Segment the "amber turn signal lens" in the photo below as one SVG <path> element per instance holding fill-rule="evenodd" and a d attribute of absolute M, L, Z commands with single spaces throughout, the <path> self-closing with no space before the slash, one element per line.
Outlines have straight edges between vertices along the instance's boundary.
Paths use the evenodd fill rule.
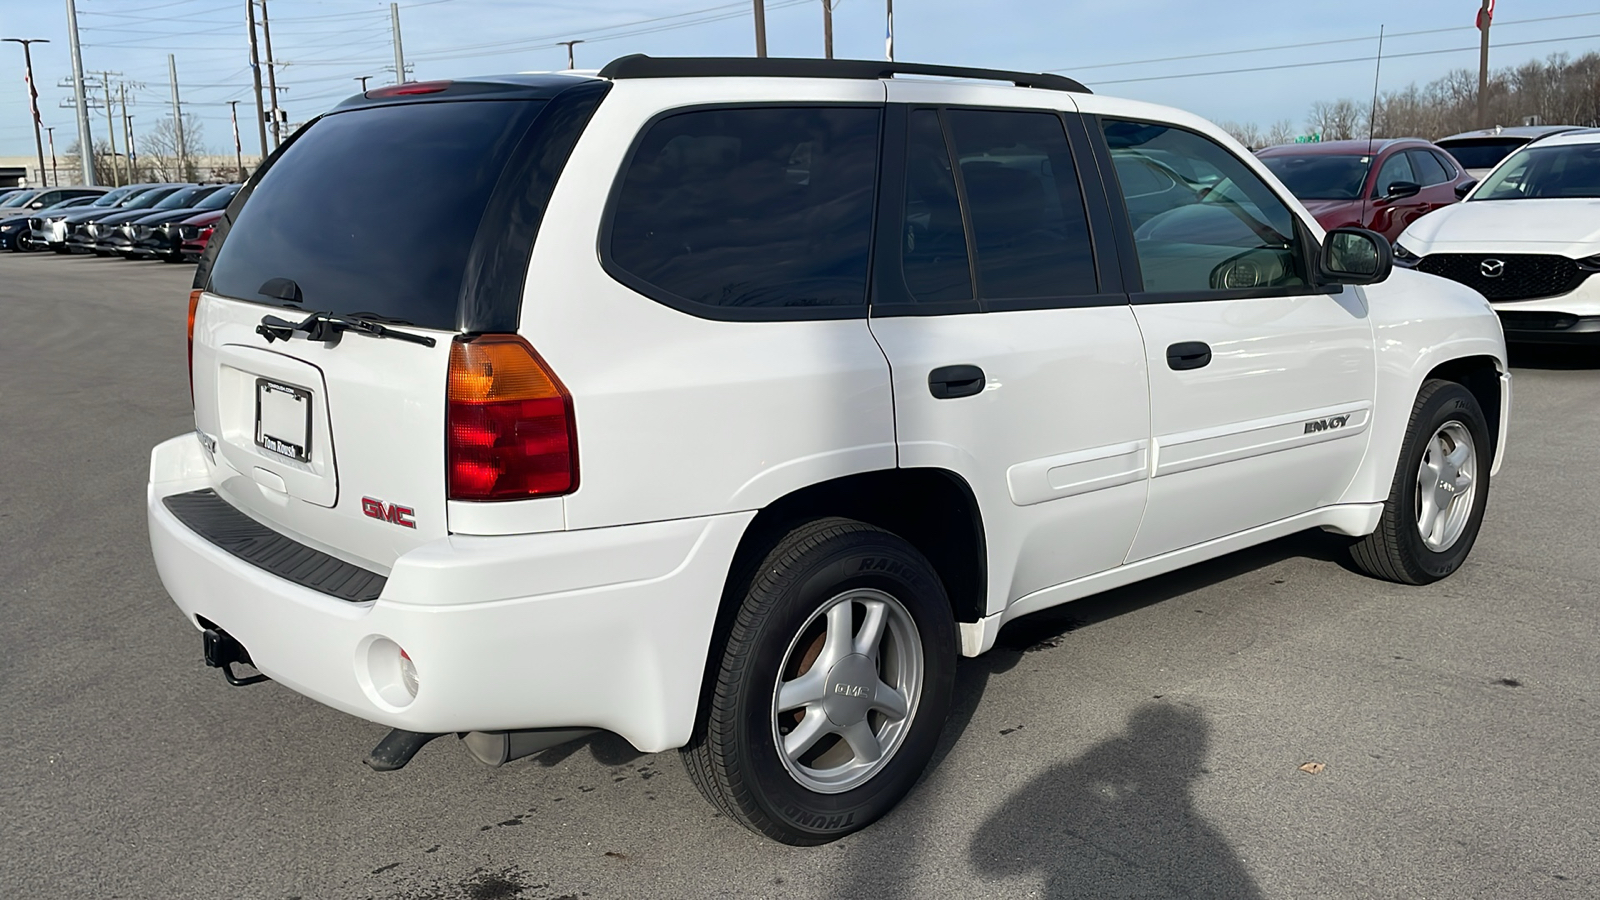
<path fill-rule="evenodd" d="M 485 335 L 452 344 L 447 389 L 447 462 L 450 499 L 460 500 L 504 500 L 563 494 L 576 489 L 578 478 L 575 422 L 570 394 L 525 339 L 515 335 Z"/>
<path fill-rule="evenodd" d="M 191 290 L 189 298 L 187 321 L 187 336 L 189 383 L 191 395 L 191 404 L 193 405 L 194 396 L 193 375 L 193 355 L 194 333 L 197 309 L 203 290 Z"/>

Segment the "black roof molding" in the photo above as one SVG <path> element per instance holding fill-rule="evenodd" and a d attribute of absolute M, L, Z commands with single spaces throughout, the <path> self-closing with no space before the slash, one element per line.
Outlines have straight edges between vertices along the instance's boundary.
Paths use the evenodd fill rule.
<path fill-rule="evenodd" d="M 598 72 L 599 77 L 611 79 L 690 77 L 777 77 L 871 79 L 889 78 L 899 75 L 915 75 L 1008 82 L 1021 87 L 1082 93 L 1093 93 L 1078 81 L 1061 75 L 926 64 L 863 60 L 833 60 L 809 58 L 707 57 L 678 57 L 654 58 L 640 53 L 614 59 Z"/>

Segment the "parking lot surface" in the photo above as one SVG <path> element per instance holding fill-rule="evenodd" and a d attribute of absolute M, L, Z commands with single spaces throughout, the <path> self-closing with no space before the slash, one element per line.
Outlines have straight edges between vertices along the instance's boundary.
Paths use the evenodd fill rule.
<path fill-rule="evenodd" d="M 1422 589 L 1380 583 L 1346 569 L 1340 538 L 1310 532 L 1023 620 L 1007 628 L 991 655 L 961 662 L 954 716 L 935 764 L 909 799 L 878 826 L 823 848 L 774 845 L 717 816 L 693 789 L 674 753 L 645 755 L 606 735 L 490 770 L 446 738 L 430 743 L 404 771 L 376 775 L 360 762 L 385 731 L 270 684 L 237 690 L 201 663 L 199 638 L 164 594 L 150 559 L 142 505 L 149 447 L 192 427 L 185 370 L 184 314 L 191 267 L 10 253 L 0 258 L 0 707 L 6 776 L 0 780 L 0 896 L 19 898 L 547 898 L 570 897 L 1524 898 L 1600 896 L 1600 552 L 1600 352 L 1518 353 L 1510 452 L 1473 557 L 1455 577 Z"/>

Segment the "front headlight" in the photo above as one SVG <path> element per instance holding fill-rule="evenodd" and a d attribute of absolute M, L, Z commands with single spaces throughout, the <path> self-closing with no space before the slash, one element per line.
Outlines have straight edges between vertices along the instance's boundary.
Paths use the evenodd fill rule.
<path fill-rule="evenodd" d="M 1413 253 L 1396 241 L 1392 246 L 1393 264 L 1408 268 L 1414 268 L 1417 264 L 1421 262 L 1422 258 Z"/>

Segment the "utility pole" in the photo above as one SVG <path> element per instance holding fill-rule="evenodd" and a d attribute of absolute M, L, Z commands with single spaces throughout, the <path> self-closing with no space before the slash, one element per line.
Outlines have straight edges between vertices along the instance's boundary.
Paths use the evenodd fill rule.
<path fill-rule="evenodd" d="M 238 177 L 241 183 L 244 179 L 244 169 L 242 161 L 242 146 L 239 134 L 237 116 L 237 108 L 238 100 L 229 100 L 234 140 L 236 151 L 236 165 Z"/>
<path fill-rule="evenodd" d="M 586 42 L 582 40 L 571 40 L 567 41 L 559 41 L 558 44 L 566 47 L 568 63 L 567 69 L 570 70 L 576 69 L 573 49 L 576 44 Z"/>
<path fill-rule="evenodd" d="M 105 95 L 105 108 L 107 121 L 108 139 L 110 146 L 113 186 L 122 186 L 121 177 L 115 140 L 115 126 L 110 87 L 110 77 L 122 73 L 100 72 L 101 82 Z"/>
<path fill-rule="evenodd" d="M 280 118 L 277 88 L 275 78 L 275 61 L 272 48 L 267 0 L 261 0 L 261 23 L 266 61 L 273 147 L 277 148 L 281 143 Z"/>
<path fill-rule="evenodd" d="M 84 76 L 74 0 L 66 0 L 68 27 L 73 69 L 73 82 L 80 150 L 79 159 L 83 185 L 93 186 L 97 184 L 94 171 L 92 137 L 90 129 Z"/>
<path fill-rule="evenodd" d="M 756 56 L 764 59 L 767 55 L 767 48 L 764 6 L 764 0 L 753 0 L 756 47 Z"/>
<path fill-rule="evenodd" d="M 833 20 L 832 16 L 833 6 L 833 0 L 822 0 L 823 10 L 825 59 L 834 59 L 833 44 Z"/>
<path fill-rule="evenodd" d="M 886 59 L 892 63 L 894 60 L 893 33 L 893 5 L 892 0 L 886 0 Z"/>
<path fill-rule="evenodd" d="M 182 115 L 177 76 L 175 66 L 175 56 L 169 53 L 169 73 L 171 88 L 171 100 L 173 108 L 178 176 L 178 180 L 186 180 L 189 173 L 189 168 L 187 164 L 187 147 L 184 136 Z"/>
<path fill-rule="evenodd" d="M 39 167 L 40 180 L 46 188 L 49 185 L 44 172 L 44 159 L 41 132 L 42 121 L 39 113 L 37 99 L 38 95 L 34 81 L 31 60 L 31 43 L 48 43 L 49 39 L 30 39 L 4 38 L 5 42 L 13 42 L 21 44 L 24 50 L 25 60 L 26 80 L 30 96 L 30 108 L 32 113 Z"/>
<path fill-rule="evenodd" d="M 396 74 L 396 84 L 405 83 L 405 69 L 398 4 L 391 2 L 392 35 Z"/>
<path fill-rule="evenodd" d="M 358 80 L 361 85 L 361 93 L 366 93 L 367 89 L 366 82 L 374 76 L 357 76 L 351 80 Z"/>
<path fill-rule="evenodd" d="M 1477 124 L 1480 129 L 1488 127 L 1488 71 L 1490 28 L 1494 4 L 1494 0 L 1483 0 L 1477 17 L 1477 24 L 1480 31 L 1480 65 L 1477 104 Z"/>
<path fill-rule="evenodd" d="M 247 14 L 249 33 L 250 63 L 252 71 L 255 102 L 257 112 L 256 119 L 260 144 L 260 157 L 263 162 L 268 152 L 266 129 L 266 111 L 264 107 L 254 11 L 254 0 L 245 0 L 247 7 Z"/>

